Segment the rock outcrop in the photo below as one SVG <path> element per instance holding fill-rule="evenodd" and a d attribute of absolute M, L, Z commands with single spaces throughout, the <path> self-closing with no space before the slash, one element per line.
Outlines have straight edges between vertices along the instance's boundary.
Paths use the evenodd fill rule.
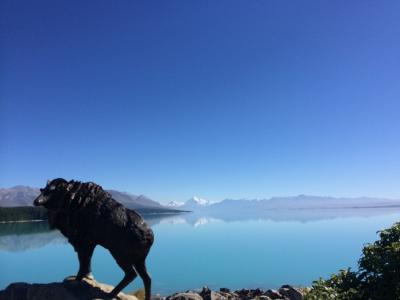
<path fill-rule="evenodd" d="M 198 293 L 192 292 L 187 292 L 183 293 L 177 293 L 166 298 L 166 300 L 203 300 L 203 299 Z"/>
<path fill-rule="evenodd" d="M 64 282 L 57 282 L 45 284 L 12 283 L 6 289 L 0 292 L 0 300 L 52 300 L 56 299 L 63 300 L 83 300 L 94 299 L 98 300 L 105 299 L 109 300 L 109 293 L 113 288 L 113 286 L 101 283 L 91 279 L 85 278 L 81 282 L 75 281 L 73 277 L 65 279 Z M 123 293 L 119 293 L 117 299 L 124 300 L 139 300 L 138 298 L 132 295 L 127 295 Z"/>
<path fill-rule="evenodd" d="M 303 298 L 303 294 L 297 289 L 296 289 L 289 285 L 284 285 L 279 289 L 279 293 L 287 298 L 291 299 L 292 300 L 302 300 Z"/>
<path fill-rule="evenodd" d="M 303 300 L 306 289 L 301 289 L 295 288 L 289 285 L 284 285 L 277 290 L 273 290 L 253 289 L 244 289 L 233 291 L 227 288 L 222 288 L 218 291 L 213 291 L 207 287 L 203 287 L 203 289 L 199 292 L 191 291 L 187 291 L 183 293 L 177 293 L 172 295 L 165 298 L 157 298 L 157 300 L 254 300 L 275 300 L 273 299 L 282 300 Z"/>

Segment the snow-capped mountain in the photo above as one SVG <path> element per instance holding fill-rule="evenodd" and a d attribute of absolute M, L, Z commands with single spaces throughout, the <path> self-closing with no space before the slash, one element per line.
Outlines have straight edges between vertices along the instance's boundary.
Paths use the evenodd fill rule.
<path fill-rule="evenodd" d="M 183 202 L 175 201 L 171 201 L 169 202 L 168 202 L 165 206 L 169 207 L 174 208 L 182 207 L 185 203 Z"/>
<path fill-rule="evenodd" d="M 173 201 L 173 203 L 171 206 L 171 201 L 168 206 L 177 208 L 190 211 L 197 211 L 201 210 L 202 211 L 207 209 L 213 205 L 215 203 L 208 200 L 198 197 L 194 196 L 183 203 L 181 202 L 177 202 Z M 179 205 L 177 206 L 173 206 L 174 205 Z"/>
<path fill-rule="evenodd" d="M 199 197 L 194 196 L 186 201 L 186 202 L 173 201 L 167 202 L 166 206 L 171 208 L 175 208 L 192 211 L 196 211 L 205 209 L 216 203 Z"/>
<path fill-rule="evenodd" d="M 186 201 L 185 205 L 188 206 L 203 206 L 208 206 L 212 204 L 213 203 L 205 199 L 194 196 L 195 197 L 193 197 Z"/>

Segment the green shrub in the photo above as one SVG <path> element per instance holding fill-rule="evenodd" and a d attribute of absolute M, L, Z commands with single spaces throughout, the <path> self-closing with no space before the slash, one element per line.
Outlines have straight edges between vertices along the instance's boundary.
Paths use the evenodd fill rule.
<path fill-rule="evenodd" d="M 356 272 L 349 270 L 342 270 L 337 274 L 332 275 L 329 279 L 325 280 L 321 278 L 313 282 L 313 286 L 306 296 L 306 300 L 326 300 L 330 299 L 345 300 L 391 300 L 400 299 L 400 223 L 396 223 L 391 228 L 380 231 L 379 234 L 380 239 L 374 243 L 366 245 L 363 249 L 361 258 L 359 261 L 359 270 Z"/>
<path fill-rule="evenodd" d="M 345 270 L 342 270 L 337 274 L 332 275 L 329 279 L 325 280 L 321 278 L 318 280 L 313 282 L 312 288 L 306 296 L 305 299 L 308 300 L 324 300 L 333 299 L 342 300 L 359 299 L 359 282 L 357 274 L 349 269 Z"/>
<path fill-rule="evenodd" d="M 362 284 L 362 290 L 365 296 L 369 297 L 364 299 L 400 299 L 400 223 L 396 223 L 390 228 L 379 232 L 380 240 L 368 245 L 363 248 L 363 254 L 359 262 L 359 278 Z"/>

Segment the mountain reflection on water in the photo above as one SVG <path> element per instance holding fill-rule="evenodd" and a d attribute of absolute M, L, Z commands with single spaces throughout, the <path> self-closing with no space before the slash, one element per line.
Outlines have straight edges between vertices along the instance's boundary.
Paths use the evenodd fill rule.
<path fill-rule="evenodd" d="M 10 223 L 0 224 L 0 251 L 5 251 L 18 252 L 43 247 L 51 243 L 67 243 L 67 241 L 58 230 L 50 230 L 46 220 L 42 222 L 36 222 Z"/>
<path fill-rule="evenodd" d="M 257 220 L 263 220 L 275 222 L 299 222 L 303 223 L 322 220 L 329 220 L 341 218 L 363 217 L 366 218 L 400 212 L 400 208 L 396 207 L 388 207 L 384 208 L 364 208 L 342 209 L 280 209 L 264 211 L 243 211 L 234 213 L 230 211 L 224 211 L 201 213 L 161 214 L 147 215 L 143 216 L 151 226 L 155 226 L 159 224 L 188 224 L 196 227 L 203 226 L 212 222 L 231 222 Z M 67 241 L 58 230 L 50 230 L 46 220 L 42 222 L 4 223 L 0 225 L 0 251 L 18 252 L 43 247 L 51 243 L 65 244 Z"/>

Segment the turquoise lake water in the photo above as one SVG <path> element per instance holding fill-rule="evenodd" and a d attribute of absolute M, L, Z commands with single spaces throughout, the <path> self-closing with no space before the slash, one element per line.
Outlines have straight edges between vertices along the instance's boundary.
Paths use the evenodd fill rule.
<path fill-rule="evenodd" d="M 364 243 L 376 241 L 377 237 L 376 231 L 390 226 L 400 220 L 400 209 L 349 209 L 348 210 L 274 211 L 262 214 L 233 216 L 229 214 L 217 216 L 190 214 L 160 217 L 146 217 L 155 232 L 155 242 L 147 261 L 148 267 L 153 279 L 153 292 L 164 295 L 188 289 L 198 289 L 205 285 L 214 288 L 226 287 L 234 289 L 245 288 L 275 288 L 283 284 L 307 286 L 320 276 L 326 277 L 342 268 L 355 267 Z M 48 231 L 46 222 L 28 223 L 0 224 L 0 290 L 12 282 L 20 281 L 42 283 L 59 281 L 68 276 L 76 273 L 78 266 L 76 255 L 73 249 L 57 231 Z M 93 257 L 92 266 L 95 278 L 99 281 L 114 285 L 124 276 L 108 251 L 98 246 Z M 125 290 L 129 291 L 142 287 L 142 283 L 139 278 Z"/>

